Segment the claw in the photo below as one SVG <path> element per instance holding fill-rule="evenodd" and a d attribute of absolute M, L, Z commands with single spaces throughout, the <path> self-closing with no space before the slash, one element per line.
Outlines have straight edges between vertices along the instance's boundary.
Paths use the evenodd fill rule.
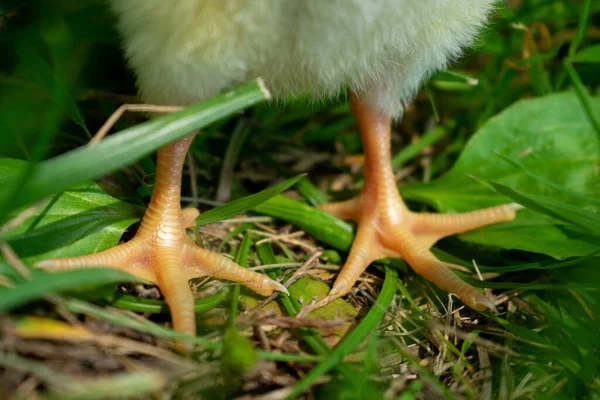
<path fill-rule="evenodd" d="M 287 288 L 279 282 L 276 281 L 271 279 L 269 283 L 270 283 L 271 287 L 274 291 L 278 291 L 285 294 L 289 296 L 290 294 Z"/>

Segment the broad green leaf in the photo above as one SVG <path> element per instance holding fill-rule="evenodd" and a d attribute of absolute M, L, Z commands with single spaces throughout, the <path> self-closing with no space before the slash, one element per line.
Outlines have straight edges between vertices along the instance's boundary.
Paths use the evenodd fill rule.
<path fill-rule="evenodd" d="M 47 273 L 40 271 L 33 275 L 33 279 L 19 284 L 12 288 L 0 287 L 0 313 L 9 310 L 27 303 L 49 293 L 70 290 L 80 290 L 87 287 L 92 287 L 106 284 L 139 280 L 126 272 L 113 269 L 94 268 L 92 269 L 85 269 L 56 273 Z"/>
<path fill-rule="evenodd" d="M 116 245 L 127 227 L 136 222 L 143 213 L 142 209 L 116 199 L 107 194 L 94 182 L 85 182 L 72 187 L 55 198 L 50 198 L 37 205 L 33 214 L 29 216 L 19 225 L 1 237 L 8 242 L 15 251 L 24 261 L 32 263 L 43 259 L 74 256 L 94 253 Z M 8 178 L 18 174 L 29 164 L 20 160 L 0 159 L 0 184 Z"/>
<path fill-rule="evenodd" d="M 442 212 L 462 212 L 509 202 L 509 199 L 485 187 L 469 176 L 498 183 L 516 190 L 540 196 L 551 197 L 558 201 L 568 201 L 571 205 L 598 212 L 598 205 L 583 198 L 571 199 L 568 191 L 581 193 L 590 197 L 600 197 L 598 165 L 600 161 L 600 141 L 574 93 L 567 92 L 530 100 L 520 101 L 488 121 L 469 141 L 455 165 L 446 175 L 427 184 L 400 187 L 401 194 L 408 199 L 423 201 L 432 205 Z M 572 256 L 584 256 L 599 248 L 597 240 L 566 223 L 527 209 L 518 211 L 515 221 L 495 225 L 460 235 L 461 239 L 477 243 L 542 253 L 561 259 Z M 533 179 L 525 172 L 504 161 L 498 154 L 517 161 L 528 170 L 544 179 L 565 187 L 567 191 L 561 192 L 548 185 Z M 596 112 L 600 111 L 600 98 L 594 98 L 592 104 Z"/>
<path fill-rule="evenodd" d="M 28 175 L 16 197 L 10 190 L 0 191 L 0 214 L 7 203 L 11 209 L 31 203 L 48 195 L 62 191 L 77 183 L 100 177 L 111 172 L 120 167 L 128 165 L 151 153 L 155 150 L 193 131 L 264 100 L 268 95 L 255 80 L 223 94 L 214 97 L 191 106 L 182 111 L 154 119 L 124 130 L 118 134 L 112 135 L 93 147 L 85 146 L 37 164 Z M 11 188 L 21 184 L 19 177 L 5 183 Z"/>
<path fill-rule="evenodd" d="M 583 49 L 576 54 L 570 60 L 575 63 L 600 63 L 600 45 L 592 45 L 594 46 L 589 46 Z"/>
<path fill-rule="evenodd" d="M 196 224 L 199 226 L 206 225 L 230 218 L 256 208 L 268 200 L 291 187 L 304 176 L 300 175 L 293 178 L 291 178 L 277 185 L 252 195 L 237 199 L 226 204 L 212 209 L 200 215 L 196 220 Z"/>

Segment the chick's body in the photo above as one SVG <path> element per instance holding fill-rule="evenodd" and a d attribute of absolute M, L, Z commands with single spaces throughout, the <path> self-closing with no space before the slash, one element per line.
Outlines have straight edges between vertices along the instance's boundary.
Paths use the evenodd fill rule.
<path fill-rule="evenodd" d="M 262 77 L 270 90 L 279 96 L 309 94 L 316 98 L 334 96 L 346 89 L 360 93 L 378 92 L 373 100 L 380 109 L 393 116 L 400 116 L 403 102 L 411 98 L 425 77 L 445 66 L 449 60 L 459 55 L 462 48 L 471 42 L 492 8 L 494 0 L 286 0 L 190 0 L 169 2 L 160 0 L 113 0 L 112 4 L 118 18 L 126 55 L 138 78 L 138 84 L 145 101 L 162 104 L 185 105 L 216 94 L 227 88 L 257 77 Z"/>

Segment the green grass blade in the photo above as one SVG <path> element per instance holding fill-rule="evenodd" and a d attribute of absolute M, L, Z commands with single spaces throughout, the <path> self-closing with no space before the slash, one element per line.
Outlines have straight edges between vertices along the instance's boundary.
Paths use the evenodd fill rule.
<path fill-rule="evenodd" d="M 321 376 L 325 374 L 342 361 L 344 357 L 352 352 L 377 326 L 384 315 L 395 295 L 398 282 L 397 272 L 387 267 L 383 286 L 376 302 L 356 328 L 344 338 L 340 344 L 319 364 L 308 373 L 293 389 L 286 399 L 294 399 L 306 390 Z"/>
<path fill-rule="evenodd" d="M 138 312 L 151 313 L 170 313 L 166 302 L 159 300 L 139 298 L 131 295 L 117 295 L 111 306 Z M 202 313 L 212 309 L 219 305 L 226 297 L 229 293 L 228 287 L 225 287 L 215 294 L 195 300 L 194 305 L 194 311 L 197 313 Z"/>
<path fill-rule="evenodd" d="M 12 196 L 11 206 L 16 207 L 31 203 L 53 193 L 59 192 L 79 182 L 100 177 L 118 168 L 132 163 L 150 154 L 157 149 L 193 131 L 204 127 L 213 122 L 263 101 L 268 96 L 255 80 L 228 92 L 193 105 L 180 112 L 154 119 L 127 129 L 109 137 L 93 147 L 83 147 L 40 163 L 33 170 L 17 196 Z M 0 204 L 4 203 L 9 194 L 4 191 L 0 193 Z"/>
<path fill-rule="evenodd" d="M 567 203 L 542 196 L 534 195 L 515 190 L 507 186 L 491 181 L 489 182 L 496 191 L 531 209 L 569 223 L 577 225 L 593 233 L 600 233 L 600 215 L 596 213 L 571 205 Z"/>
<path fill-rule="evenodd" d="M 20 41 L 15 47 L 22 62 L 28 66 L 39 86 L 44 89 L 57 108 L 61 109 L 74 123 L 82 127 L 86 134 L 90 137 L 83 115 L 74 99 L 58 77 L 54 73 L 52 69 L 44 59 L 35 51 L 33 47 Z"/>
<path fill-rule="evenodd" d="M 317 207 L 316 206 L 328 203 L 328 198 L 326 194 L 321 191 L 311 183 L 309 179 L 304 177 L 296 183 L 295 189 L 313 206 Z"/>
<path fill-rule="evenodd" d="M 600 45 L 593 45 L 585 48 L 580 51 L 571 57 L 571 61 L 575 63 L 600 63 Z"/>
<path fill-rule="evenodd" d="M 246 234 L 243 239 L 237 251 L 235 262 L 243 267 L 247 267 L 247 260 L 252 242 L 252 238 L 250 234 Z M 231 298 L 230 310 L 230 314 L 228 322 L 228 329 L 235 329 L 235 322 L 237 315 L 240 293 L 240 284 L 235 284 L 232 291 Z"/>
<path fill-rule="evenodd" d="M 568 52 L 569 57 L 574 56 L 578 49 L 585 36 L 588 25 L 590 14 L 591 4 L 591 0 L 584 0 L 578 23 L 576 34 L 571 42 Z"/>
<path fill-rule="evenodd" d="M 125 314 L 105 310 L 99 307 L 83 301 L 74 299 L 68 299 L 64 302 L 69 310 L 76 313 L 82 313 L 113 324 L 122 326 L 153 335 L 165 339 L 182 341 L 201 346 L 207 349 L 219 351 L 223 349 L 222 344 L 199 336 L 193 336 L 182 333 L 176 332 L 171 329 L 158 325 L 148 320 L 143 320 L 133 319 Z M 257 355 L 262 358 L 277 361 L 286 361 L 290 360 L 303 361 L 313 361 L 321 359 L 320 357 L 291 354 L 258 351 Z"/>
<path fill-rule="evenodd" d="M 418 155 L 420 153 L 427 147 L 433 145 L 446 136 L 450 129 L 445 126 L 439 126 L 426 133 L 415 142 L 405 147 L 395 155 L 392 161 L 392 165 L 394 168 L 399 166 Z"/>
<path fill-rule="evenodd" d="M 596 114 L 593 109 L 591 102 L 592 102 L 591 98 L 589 94 L 577 72 L 569 60 L 565 60 L 563 64 L 564 64 L 566 70 L 573 83 L 576 93 L 581 104 L 584 109 L 587 116 L 589 120 L 593 126 L 597 134 L 600 136 L 600 118 Z"/>
<path fill-rule="evenodd" d="M 425 84 L 424 88 L 428 96 L 428 97 L 432 110 L 435 119 L 438 123 L 440 121 L 438 109 L 432 92 L 429 84 Z"/>
<path fill-rule="evenodd" d="M 122 326 L 142 332 L 151 334 L 161 338 L 186 342 L 201 346 L 207 349 L 218 350 L 222 349 L 222 344 L 199 336 L 192 336 L 184 333 L 180 333 L 154 323 L 149 320 L 135 319 L 121 312 L 117 312 L 113 310 L 109 311 L 95 305 L 76 299 L 66 299 L 65 304 L 71 312 L 85 314 L 104 321 L 117 325 Z"/>
<path fill-rule="evenodd" d="M 353 230 L 351 225 L 335 217 L 330 214 L 303 203 L 280 196 L 275 196 L 268 201 L 254 208 L 254 211 L 271 216 L 282 219 L 295 225 L 317 239 L 340 250 L 349 250 L 353 239 Z"/>
<path fill-rule="evenodd" d="M 39 298 L 45 294 L 53 292 L 58 292 L 75 289 L 79 290 L 84 287 L 123 282 L 134 282 L 140 280 L 125 272 L 113 269 L 92 268 L 94 269 L 86 269 L 76 270 L 58 273 L 42 273 L 34 274 L 34 279 L 30 281 L 26 281 L 13 288 L 6 288 L 0 287 L 0 312 L 6 311 L 22 305 L 28 302 Z"/>
<path fill-rule="evenodd" d="M 222 358 L 225 368 L 231 372 L 243 372 L 251 370 L 255 366 L 257 355 L 253 344 L 236 329 L 236 322 L 238 310 L 241 284 L 234 284 L 231 296 L 230 311 L 223 340 L 224 350 L 222 354 Z M 235 262 L 245 268 L 252 243 L 252 238 L 251 234 L 246 234 L 237 250 L 236 255 Z"/>
<path fill-rule="evenodd" d="M 222 165 L 219 182 L 215 198 L 217 202 L 224 202 L 229 200 L 231 195 L 231 181 L 234 169 L 238 159 L 241 150 L 250 132 L 250 127 L 242 120 L 237 125 L 229 141 L 229 142 Z"/>
<path fill-rule="evenodd" d="M 198 226 L 206 225 L 237 216 L 245 212 L 256 208 L 270 199 L 291 187 L 303 177 L 300 175 L 289 179 L 277 185 L 252 195 L 237 199 L 226 204 L 212 209 L 200 215 L 196 220 L 197 227 Z"/>
<path fill-rule="evenodd" d="M 57 395 L 49 397 L 48 400 L 102 400 L 132 398 L 143 398 L 147 393 L 150 398 L 168 385 L 169 379 L 166 372 L 161 372 L 157 370 L 143 369 L 143 370 L 124 373 L 122 372 L 107 376 L 100 376 L 92 378 L 73 380 L 68 387 L 61 391 Z"/>

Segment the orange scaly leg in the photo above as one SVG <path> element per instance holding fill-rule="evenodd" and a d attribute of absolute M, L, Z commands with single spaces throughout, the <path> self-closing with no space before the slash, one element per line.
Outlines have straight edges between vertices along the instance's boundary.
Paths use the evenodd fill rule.
<path fill-rule="evenodd" d="M 495 223 L 512 220 L 518 207 L 513 203 L 461 214 L 419 214 L 409 211 L 398 193 L 391 166 L 390 141 L 391 119 L 371 107 L 368 103 L 352 92 L 351 97 L 352 111 L 359 125 L 365 156 L 364 176 L 365 182 L 360 194 L 355 198 L 344 202 L 327 204 L 321 208 L 341 218 L 353 220 L 358 223 L 358 230 L 347 261 L 334 284 L 327 301 L 345 294 L 350 290 L 360 275 L 372 261 L 388 257 L 402 257 L 416 272 L 442 289 L 455 294 L 467 305 L 477 310 L 482 310 L 494 307 L 491 301 L 474 288 L 463 281 L 448 268 L 450 265 L 439 260 L 428 250 L 435 242 L 444 237 Z"/>
<path fill-rule="evenodd" d="M 158 285 L 171 312 L 174 330 L 194 335 L 196 331 L 193 297 L 188 281 L 193 278 L 207 276 L 239 282 L 258 293 L 267 296 L 276 291 L 288 292 L 282 285 L 264 275 L 243 268 L 227 258 L 199 247 L 186 236 L 185 229 L 192 227 L 195 219 L 200 213 L 195 209 L 181 209 L 180 202 L 181 179 L 185 156 L 194 136 L 190 135 L 158 150 L 158 161 L 155 186 L 150 203 L 135 237 L 128 242 L 99 253 L 86 256 L 44 261 L 37 265 L 47 270 L 63 270 L 90 267 L 105 266 L 126 271 Z"/>

